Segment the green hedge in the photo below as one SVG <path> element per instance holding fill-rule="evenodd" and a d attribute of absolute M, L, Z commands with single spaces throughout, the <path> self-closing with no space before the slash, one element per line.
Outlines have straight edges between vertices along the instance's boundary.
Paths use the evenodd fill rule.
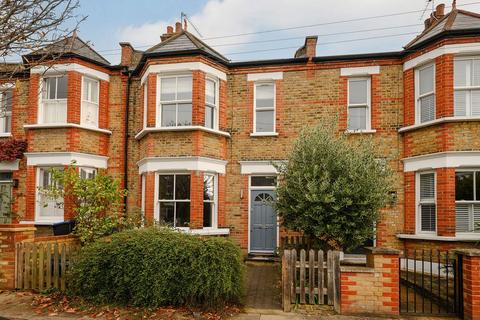
<path fill-rule="evenodd" d="M 169 305 L 182 305 L 212 307 L 217 307 L 229 302 L 238 302 L 243 292 L 243 283 L 244 269 L 240 249 L 229 239 L 213 237 L 200 237 L 165 229 L 149 228 L 145 229 L 124 231 L 86 246 L 81 249 L 70 272 L 69 287 L 70 293 L 96 303 L 112 303 L 126 305 L 155 307 Z"/>

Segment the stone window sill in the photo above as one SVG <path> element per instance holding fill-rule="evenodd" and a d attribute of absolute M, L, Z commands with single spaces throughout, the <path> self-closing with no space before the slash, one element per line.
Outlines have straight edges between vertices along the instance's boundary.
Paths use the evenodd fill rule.
<path fill-rule="evenodd" d="M 0 138 L 7 137 L 12 137 L 12 134 L 10 133 L 0 133 Z"/>
<path fill-rule="evenodd" d="M 64 219 L 62 217 L 61 219 L 48 221 L 41 220 L 31 221 L 20 221 L 20 224 L 39 225 L 50 226 L 56 223 L 63 222 L 64 222 Z"/>
<path fill-rule="evenodd" d="M 376 133 L 376 130 L 374 129 L 370 129 L 366 130 L 346 130 L 345 132 L 348 134 L 371 134 Z"/>
<path fill-rule="evenodd" d="M 251 137 L 275 137 L 279 135 L 277 132 L 255 132 L 250 134 Z"/>
<path fill-rule="evenodd" d="M 229 235 L 230 233 L 230 229 L 228 228 L 210 228 L 196 229 L 192 229 L 184 228 L 186 229 L 182 229 L 182 231 L 193 234 L 200 235 L 212 235 L 210 236 L 219 235 Z"/>
<path fill-rule="evenodd" d="M 26 129 L 36 129 L 57 128 L 76 128 L 98 132 L 110 135 L 113 133 L 109 130 L 82 125 L 70 123 L 60 123 L 58 124 L 34 124 L 24 125 L 25 130 Z"/>
<path fill-rule="evenodd" d="M 401 239 L 424 240 L 443 241 L 448 242 L 463 241 L 468 242 L 470 241 L 475 242 L 480 241 L 480 234 L 459 234 L 453 237 L 447 236 L 440 236 L 433 234 L 397 234 L 397 238 Z"/>
<path fill-rule="evenodd" d="M 140 139 L 148 133 L 155 132 L 163 132 L 184 131 L 193 131 L 198 130 L 210 133 L 216 134 L 221 136 L 230 137 L 230 134 L 227 132 L 219 130 L 207 128 L 202 126 L 182 126 L 178 127 L 153 127 L 143 128 L 139 133 L 135 135 L 135 139 Z"/>
<path fill-rule="evenodd" d="M 454 122 L 462 122 L 467 121 L 465 122 L 476 121 L 480 121 L 480 117 L 462 117 L 459 116 L 455 117 L 446 117 L 433 120 L 404 127 L 400 128 L 398 131 L 399 133 L 411 131 L 431 126 L 438 124 Z"/>

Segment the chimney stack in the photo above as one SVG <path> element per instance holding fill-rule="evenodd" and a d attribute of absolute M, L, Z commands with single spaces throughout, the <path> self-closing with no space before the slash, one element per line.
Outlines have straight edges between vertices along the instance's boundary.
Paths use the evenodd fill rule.
<path fill-rule="evenodd" d="M 128 66 L 132 64 L 133 54 L 134 50 L 132 46 L 129 42 L 120 42 L 119 44 L 121 47 L 121 65 L 124 66 Z"/>
<path fill-rule="evenodd" d="M 297 50 L 294 56 L 296 58 L 303 58 L 307 57 L 310 60 L 314 57 L 316 56 L 316 48 L 318 37 L 316 36 L 307 36 L 305 40 L 305 44 L 300 48 Z"/>
<path fill-rule="evenodd" d="M 167 32 L 160 36 L 162 42 L 179 33 L 182 32 L 182 23 L 180 22 L 176 22 L 175 25 L 175 33 L 172 26 L 167 26 Z M 183 30 L 186 30 L 187 26 L 187 22 L 185 20 L 185 26 Z"/>
<path fill-rule="evenodd" d="M 182 30 L 182 26 L 181 22 L 176 22 L 175 25 L 175 33 L 180 33 Z"/>

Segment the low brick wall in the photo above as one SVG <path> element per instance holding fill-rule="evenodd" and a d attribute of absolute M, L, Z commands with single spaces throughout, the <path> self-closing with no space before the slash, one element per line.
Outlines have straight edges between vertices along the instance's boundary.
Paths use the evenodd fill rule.
<path fill-rule="evenodd" d="M 33 240 L 36 228 L 32 225 L 9 224 L 5 225 L 0 224 L 0 289 L 15 289 L 15 265 L 16 243 L 23 241 L 29 241 Z"/>
<path fill-rule="evenodd" d="M 457 250 L 457 255 L 461 256 L 463 261 L 463 279 L 464 319 L 480 319 L 480 249 L 464 249 L 462 250 Z"/>
<path fill-rule="evenodd" d="M 367 261 L 366 266 L 352 265 L 342 265 L 340 268 L 340 308 L 342 314 L 357 314 L 366 315 L 373 314 L 378 315 L 399 316 L 399 256 L 401 252 L 399 250 L 384 248 L 368 248 Z"/>

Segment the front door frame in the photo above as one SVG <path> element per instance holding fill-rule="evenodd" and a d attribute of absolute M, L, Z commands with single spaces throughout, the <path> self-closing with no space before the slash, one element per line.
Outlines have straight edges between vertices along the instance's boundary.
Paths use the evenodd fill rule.
<path fill-rule="evenodd" d="M 255 176 L 278 176 L 275 174 L 255 174 L 248 177 L 248 231 L 247 229 L 248 237 L 248 253 L 259 253 L 259 254 L 263 253 L 270 254 L 275 253 L 275 251 L 271 252 L 272 251 L 265 251 L 251 250 L 251 214 L 252 209 L 251 204 L 252 206 L 251 192 L 254 191 L 264 190 L 269 191 L 275 191 L 277 187 L 265 186 L 251 186 L 251 178 Z M 277 229 L 276 236 L 276 247 L 280 246 L 279 245 L 279 218 L 277 213 L 276 225 Z M 278 178 L 277 180 L 277 186 L 278 184 Z"/>

